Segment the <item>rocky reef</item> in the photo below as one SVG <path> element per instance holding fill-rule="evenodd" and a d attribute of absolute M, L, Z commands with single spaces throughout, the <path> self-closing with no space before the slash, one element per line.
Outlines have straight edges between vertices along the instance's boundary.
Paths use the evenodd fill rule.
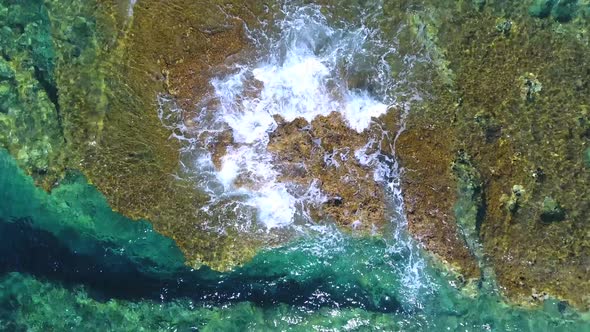
<path fill-rule="evenodd" d="M 588 263 L 590 251 L 588 213 L 590 198 L 587 184 L 590 178 L 586 161 L 588 140 L 586 119 L 590 92 L 588 55 L 590 50 L 585 32 L 588 26 L 583 10 L 588 5 L 581 1 L 541 1 L 504 6 L 499 1 L 450 5 L 432 2 L 416 13 L 421 19 L 408 22 L 419 32 L 426 55 L 439 60 L 429 63 L 438 74 L 429 78 L 429 86 L 423 87 L 432 97 L 416 105 L 407 118 L 407 129 L 402 134 L 397 145 L 398 156 L 405 169 L 403 183 L 411 230 L 426 246 L 450 262 L 456 261 L 467 276 L 473 276 L 477 250 L 458 250 L 462 243 L 481 242 L 484 254 L 478 259 L 493 264 L 500 290 L 509 298 L 521 303 L 535 303 L 549 294 L 568 301 L 581 308 L 588 308 L 590 289 Z M 465 216 L 457 206 L 465 200 L 460 196 L 466 186 L 472 212 L 467 214 L 472 231 L 465 231 Z M 473 172 L 469 173 L 457 169 L 457 154 L 467 155 Z M 450 229 L 448 236 L 438 235 L 445 229 Z"/>
<path fill-rule="evenodd" d="M 0 142 L 36 180 L 37 184 L 49 190 L 61 180 L 66 169 L 80 170 L 107 198 L 113 209 L 133 218 L 150 220 L 158 231 L 176 240 L 190 263 L 195 266 L 205 263 L 221 270 L 253 257 L 256 245 L 250 243 L 241 245 L 230 236 L 203 232 L 199 228 L 198 206 L 208 198 L 195 189 L 193 184 L 179 178 L 180 142 L 170 139 L 170 132 L 162 124 L 158 116 L 157 96 L 161 93 L 172 95 L 185 105 L 193 104 L 207 87 L 206 83 L 213 67 L 244 47 L 243 21 L 227 18 L 238 16 L 247 21 L 262 17 L 262 5 L 254 2 L 207 4 L 179 1 L 162 3 L 158 1 L 142 1 L 129 9 L 129 2 L 94 1 L 31 1 L 25 2 L 1 1 L 0 6 L 0 19 L 3 23 L 0 68 L 2 102 L 0 114 Z"/>
<path fill-rule="evenodd" d="M 368 165 L 364 165 L 354 153 L 362 149 L 372 149 L 375 154 L 380 148 L 377 139 L 367 139 L 372 134 L 367 130 L 360 134 L 349 128 L 339 113 L 332 113 L 327 116 L 320 116 L 309 123 L 301 118 L 289 123 L 279 120 L 280 126 L 271 134 L 269 148 L 274 155 L 278 167 L 283 169 L 283 180 L 298 183 L 308 188 L 315 180 L 319 183 L 318 188 L 327 198 L 325 203 L 313 211 L 314 220 L 332 220 L 345 229 L 361 231 L 366 234 L 381 233 L 387 223 L 386 214 L 386 202 L 384 189 L 374 178 L 372 169 Z M 365 152 L 371 155 L 371 150 Z"/>
<path fill-rule="evenodd" d="M 42 183 L 48 174 L 59 172 L 59 165 L 63 158 L 60 152 L 65 144 L 62 134 L 62 124 L 56 87 L 55 64 L 56 51 L 53 44 L 48 13 L 41 1 L 20 2 L 4 1 L 0 3 L 0 24 L 2 25 L 0 43 L 0 144 L 8 149 L 19 161 L 25 169 Z"/>
<path fill-rule="evenodd" d="M 587 0 L 506 2 L 502 1 L 388 1 L 383 1 L 383 19 L 375 24 L 399 50 L 399 56 L 388 58 L 394 75 L 410 75 L 408 89 L 424 98 L 408 100 L 409 113 L 393 111 L 376 122 L 390 133 L 385 147 L 380 132 L 353 132 L 335 112 L 308 122 L 301 118 L 289 123 L 277 119 L 278 127 L 270 137 L 269 149 L 288 180 L 308 186 L 315 180 L 328 200 L 313 212 L 317 218 L 331 220 L 345 229 L 359 229 L 364 235 L 377 233 L 386 226 L 385 191 L 354 153 L 360 149 L 379 151 L 389 158 L 395 154 L 403 168 L 402 185 L 410 233 L 428 249 L 468 279 L 486 278 L 485 266 L 492 267 L 501 292 L 513 301 L 531 304 L 551 295 L 584 309 L 590 308 L 590 224 L 587 217 L 590 207 L 590 57 L 590 5 Z M 141 0 L 132 6 L 127 2 L 100 0 L 44 0 L 18 1 L 0 0 L 0 142 L 39 186 L 60 196 L 59 182 L 78 188 L 74 195 L 90 195 L 82 177 L 64 177 L 68 170 L 78 171 L 103 193 L 112 209 L 134 219 L 149 219 L 156 231 L 174 240 L 191 266 L 205 265 L 224 271 L 251 259 L 264 244 L 262 238 L 241 236 L 231 229 L 214 232 L 199 209 L 209 200 L 183 172 L 180 149 L 184 146 L 158 115 L 158 96 L 170 96 L 180 109 L 192 111 L 199 100 L 210 92 L 209 78 L 225 70 L 237 52 L 247 53 L 251 47 L 243 29 L 257 26 L 274 10 L 257 1 Z M 228 134 L 216 146 L 217 165 L 233 138 Z M 409 74 L 404 55 L 421 57 Z M 341 6 L 342 16 L 359 14 Z"/>

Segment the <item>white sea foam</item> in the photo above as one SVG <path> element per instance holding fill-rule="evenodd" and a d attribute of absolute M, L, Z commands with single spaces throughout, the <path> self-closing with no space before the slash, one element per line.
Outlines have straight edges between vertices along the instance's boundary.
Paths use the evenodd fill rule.
<path fill-rule="evenodd" d="M 132 17 L 133 15 L 133 10 L 135 5 L 137 1 L 138 0 L 129 0 L 128 9 L 128 17 Z"/>
<path fill-rule="evenodd" d="M 281 180 L 281 170 L 274 167 L 272 155 L 268 152 L 269 134 L 277 128 L 276 115 L 287 121 L 303 118 L 310 122 L 317 117 L 339 112 L 351 130 L 362 132 L 371 126 L 373 118 L 384 114 L 392 106 L 399 107 L 392 92 L 396 84 L 392 78 L 386 56 L 396 52 L 394 48 L 384 46 L 377 31 L 368 28 L 362 24 L 348 25 L 344 24 L 339 28 L 332 27 L 318 6 L 313 5 L 285 5 L 284 16 L 274 33 L 247 30 L 260 51 L 256 60 L 249 59 L 240 65 L 231 65 L 229 74 L 221 75 L 211 80 L 214 93 L 198 105 L 199 111 L 192 120 L 192 128 L 187 128 L 181 111 L 167 104 L 169 100 L 161 97 L 160 101 L 168 111 L 160 114 L 162 121 L 174 131 L 173 136 L 189 143 L 191 156 L 196 168 L 193 176 L 200 187 L 210 195 L 211 203 L 201 209 L 239 230 L 251 230 L 261 226 L 268 232 L 285 227 L 300 228 L 299 220 L 305 224 L 306 229 L 321 233 L 322 242 L 311 247 L 316 255 L 333 255 L 341 245 L 329 245 L 325 242 L 343 241 L 343 237 L 332 226 L 313 224 L 308 208 L 325 203 L 329 199 L 321 192 L 319 184 L 316 180 L 307 187 Z M 405 287 L 404 294 L 408 301 L 418 303 L 416 297 L 427 284 L 423 271 L 424 263 L 419 254 L 416 245 L 407 234 L 407 221 L 403 212 L 403 200 L 399 180 L 401 171 L 394 157 L 382 154 L 377 147 L 386 142 L 390 144 L 389 151 L 395 151 L 396 134 L 383 132 L 382 137 L 372 137 L 365 146 L 353 153 L 360 164 L 373 170 L 373 179 L 386 187 L 396 225 L 390 250 L 393 254 L 406 256 L 403 264 L 398 262 L 391 268 L 399 271 Z M 227 147 L 219 168 L 213 166 L 211 147 L 226 131 L 231 131 L 233 143 Z M 324 156 L 328 167 L 339 167 L 339 158 L 345 156 L 337 149 Z M 230 218 L 220 217 L 224 209 L 230 210 Z M 352 225 L 359 226 L 364 221 L 356 220 Z M 224 226 L 215 226 L 221 233 Z M 400 126 L 404 128 L 403 116 Z"/>
<path fill-rule="evenodd" d="M 277 184 L 270 184 L 254 192 L 248 202 L 258 209 L 259 213 L 258 212 L 259 219 L 263 221 L 266 227 L 271 228 L 289 225 L 292 221 L 296 212 L 295 207 L 297 200 L 287 190 L 285 185 Z"/>
<path fill-rule="evenodd" d="M 317 117 L 339 112 L 352 129 L 361 132 L 369 127 L 373 118 L 383 114 L 388 110 L 388 104 L 364 91 L 348 89 L 346 72 L 353 69 L 348 61 L 351 56 L 359 55 L 374 46 L 369 38 L 374 32 L 364 27 L 345 27 L 338 29 L 331 27 L 316 5 L 287 9 L 285 17 L 280 23 L 280 34 L 264 37 L 268 39 L 267 51 L 252 65 L 235 65 L 231 74 L 214 78 L 211 82 L 214 89 L 215 107 L 204 107 L 198 119 L 194 121 L 199 127 L 197 131 L 212 133 L 211 128 L 221 126 L 231 131 L 234 145 L 227 148 L 226 154 L 221 159 L 221 167 L 201 182 L 210 192 L 222 197 L 238 193 L 243 198 L 242 206 L 256 209 L 258 221 L 269 229 L 291 225 L 296 215 L 307 216 L 306 206 L 321 204 L 326 198 L 320 192 L 316 183 L 306 188 L 280 181 L 280 171 L 274 168 L 271 154 L 266 150 L 269 140 L 269 134 L 277 128 L 276 115 L 287 121 L 303 118 L 310 122 Z M 200 156 L 198 164 L 210 171 L 212 163 L 207 161 L 211 154 L 207 152 Z"/>

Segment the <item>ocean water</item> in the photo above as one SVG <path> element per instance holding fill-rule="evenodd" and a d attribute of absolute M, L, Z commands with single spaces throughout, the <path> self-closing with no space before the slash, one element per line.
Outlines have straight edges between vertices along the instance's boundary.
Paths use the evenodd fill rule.
<path fill-rule="evenodd" d="M 224 225 L 245 232 L 273 232 L 291 228 L 299 235 L 294 241 L 260 251 L 252 261 L 223 274 L 204 267 L 195 270 L 185 265 L 184 256 L 173 240 L 155 232 L 148 220 L 133 221 L 110 209 L 106 199 L 79 173 L 71 170 L 49 194 L 36 186 L 5 149 L 0 152 L 0 329 L 8 331 L 429 331 L 590 331 L 590 317 L 571 308 L 566 302 L 548 298 L 537 308 L 524 308 L 507 303 L 492 284 L 483 283 L 466 286 L 408 236 L 397 163 L 394 157 L 378 152 L 354 151 L 353 156 L 371 170 L 371 176 L 385 188 L 391 228 L 381 237 L 357 237 L 328 224 L 315 224 L 308 209 L 328 199 L 315 186 L 303 187 L 281 179 L 281 170 L 276 168 L 268 150 L 268 134 L 277 128 L 277 115 L 289 122 L 301 116 L 309 121 L 337 111 L 349 127 L 358 133 L 370 127 L 373 118 L 395 108 L 412 112 L 406 101 L 418 98 L 419 93 L 404 78 L 405 72 L 390 67 L 391 58 L 402 57 L 376 23 L 380 1 L 361 5 L 354 19 L 342 19 L 314 3 L 289 1 L 281 5 L 274 24 L 267 29 L 247 31 L 258 50 L 231 63 L 229 73 L 211 78 L 212 93 L 199 104 L 190 125 L 165 121 L 185 144 L 185 172 L 194 172 L 195 185 L 212 197 L 205 210 L 216 214 L 224 208 L 238 213 Z M 215 168 L 208 140 L 230 130 L 234 141 L 221 160 L 221 168 Z M 159 116 L 168 119 L 181 110 L 164 106 Z M 404 64 L 409 68 L 426 59 L 404 56 Z M 169 96 L 157 96 L 162 105 L 170 102 Z M 130 1 L 128 13 L 132 17 L 135 1 Z M 235 180 L 248 178 L 248 185 L 241 185 Z"/>
<path fill-rule="evenodd" d="M 194 270 L 184 266 L 182 256 L 171 240 L 154 233 L 147 222 L 133 222 L 111 211 L 102 196 L 80 176 L 73 174 L 50 195 L 37 188 L 6 152 L 0 153 L 0 183 L 2 187 L 0 259 L 3 274 L 0 283 L 0 326 L 6 331 L 87 330 L 138 331 L 297 330 L 384 330 L 422 331 L 426 330 L 499 331 L 584 331 L 590 328 L 588 318 L 559 301 L 548 299 L 541 308 L 528 309 L 511 306 L 494 293 L 471 294 L 455 287 L 455 279 L 435 264 L 429 265 L 424 253 L 399 250 L 393 239 L 359 239 L 328 230 L 314 234 L 286 246 L 261 252 L 250 262 L 232 272 L 218 273 L 206 268 Z M 410 260 L 424 261 L 415 273 L 409 273 Z"/>

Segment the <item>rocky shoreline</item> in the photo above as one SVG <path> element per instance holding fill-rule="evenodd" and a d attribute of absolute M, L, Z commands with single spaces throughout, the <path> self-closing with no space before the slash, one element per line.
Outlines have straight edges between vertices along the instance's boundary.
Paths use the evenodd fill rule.
<path fill-rule="evenodd" d="M 590 188 L 590 113 L 590 37 L 588 33 L 590 6 L 586 1 L 528 1 L 507 6 L 497 1 L 426 2 L 416 8 L 408 1 L 385 1 L 382 29 L 399 48 L 430 60 L 420 63 L 411 77 L 426 98 L 408 102 L 411 110 L 403 119 L 404 128 L 395 145 L 395 154 L 403 169 L 402 187 L 410 232 L 424 247 L 458 271 L 464 279 L 479 280 L 491 266 L 501 292 L 511 301 L 524 304 L 537 303 L 548 295 L 567 301 L 583 311 L 590 307 Z M 207 231 L 197 211 L 208 199 L 181 175 L 181 142 L 174 140 L 158 116 L 157 94 L 171 95 L 181 108 L 189 110 L 208 92 L 208 80 L 228 58 L 251 47 L 244 33 L 244 23 L 252 27 L 272 11 L 255 1 L 196 3 L 192 1 L 138 1 L 130 19 L 120 5 L 101 0 L 86 4 L 33 1 L 29 7 L 2 7 L 0 19 L 5 21 L 0 68 L 0 94 L 5 97 L 0 107 L 0 142 L 41 187 L 51 191 L 67 170 L 79 170 L 106 196 L 113 209 L 133 219 L 148 219 L 158 232 L 175 240 L 191 266 L 205 265 L 223 271 L 250 260 L 258 250 L 273 241 Z M 322 180 L 321 188 L 332 200 L 314 213 L 332 220 L 346 230 L 360 228 L 364 235 L 383 227 L 386 213 L 382 190 L 353 158 L 340 158 L 346 167 L 328 171 L 322 157 L 335 148 L 359 149 L 370 133 L 354 133 L 333 114 L 307 123 L 298 120 L 283 124 L 272 134 L 270 148 L 283 168 L 292 169 L 288 179 L 308 184 L 314 177 Z M 392 133 L 398 132 L 401 116 L 393 111 L 380 123 Z M 296 171 L 303 152 L 309 153 L 307 174 Z M 311 154 L 313 140 L 325 138 L 316 154 Z M 400 71 L 403 55 L 391 61 L 391 67 Z M 341 182 L 344 176 L 355 173 L 354 184 Z M 31 43 L 16 43 L 22 35 Z M 301 129 L 310 125 L 315 129 L 303 133 Z M 371 221 L 354 224 L 358 218 Z M 20 11 L 28 15 L 11 16 Z"/>

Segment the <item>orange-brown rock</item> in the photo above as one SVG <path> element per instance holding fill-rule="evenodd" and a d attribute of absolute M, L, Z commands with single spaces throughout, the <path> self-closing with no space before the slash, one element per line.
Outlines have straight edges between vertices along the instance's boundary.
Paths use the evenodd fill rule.
<path fill-rule="evenodd" d="M 343 227 L 369 233 L 380 231 L 387 222 L 385 208 L 385 197 L 382 185 L 374 180 L 372 167 L 361 164 L 355 157 L 354 152 L 368 143 L 372 132 L 367 130 L 360 134 L 348 127 L 339 113 L 334 112 L 326 116 L 319 116 L 310 123 L 300 117 L 289 123 L 280 122 L 279 126 L 271 135 L 268 149 L 273 153 L 277 168 L 282 170 L 283 174 L 281 180 L 299 183 L 309 187 L 314 181 L 318 181 L 318 187 L 327 197 L 327 201 L 315 211 L 317 217 L 332 220 Z"/>
<path fill-rule="evenodd" d="M 452 142 L 452 133 L 444 128 L 431 125 L 409 126 L 400 136 L 396 145 L 396 151 L 403 167 L 402 186 L 410 233 L 424 245 L 426 249 L 437 255 L 460 271 L 467 278 L 479 277 L 479 271 L 476 260 L 468 248 L 464 239 L 459 231 L 454 214 L 454 206 L 457 200 L 457 183 L 452 173 L 451 166 L 454 159 L 453 151 L 449 146 Z"/>

